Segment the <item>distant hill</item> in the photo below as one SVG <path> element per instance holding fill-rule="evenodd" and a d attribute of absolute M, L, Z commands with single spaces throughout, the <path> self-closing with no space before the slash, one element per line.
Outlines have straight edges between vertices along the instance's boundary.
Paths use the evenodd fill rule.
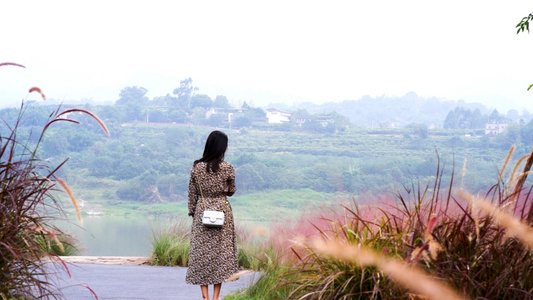
<path fill-rule="evenodd" d="M 326 113 L 335 111 L 349 118 L 352 123 L 356 126 L 365 127 L 402 127 L 413 122 L 442 127 L 447 114 L 452 110 L 459 106 L 472 110 L 479 109 L 482 114 L 489 114 L 494 110 L 480 103 L 467 103 L 462 100 L 454 101 L 436 98 L 422 98 L 415 93 L 411 92 L 399 97 L 393 96 L 390 97 L 386 96 L 375 97 L 365 96 L 358 100 L 347 100 L 340 102 L 329 102 L 321 104 L 305 103 L 301 103 L 293 106 L 289 106 L 282 104 L 271 104 L 277 108 L 290 111 L 294 111 L 300 109 L 304 109 L 311 113 Z"/>

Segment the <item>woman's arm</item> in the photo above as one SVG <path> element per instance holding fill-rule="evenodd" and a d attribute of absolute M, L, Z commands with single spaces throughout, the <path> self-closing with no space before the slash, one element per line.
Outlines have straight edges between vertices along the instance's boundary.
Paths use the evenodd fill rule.
<path fill-rule="evenodd" d="M 190 216 L 194 216 L 198 199 L 198 193 L 196 181 L 194 174 L 194 166 L 191 170 L 188 192 L 188 208 L 189 212 L 188 215 Z"/>
<path fill-rule="evenodd" d="M 235 179 L 235 172 L 233 167 L 230 163 L 229 165 L 229 175 L 227 181 L 228 190 L 227 191 L 227 196 L 231 196 L 236 192 Z"/>

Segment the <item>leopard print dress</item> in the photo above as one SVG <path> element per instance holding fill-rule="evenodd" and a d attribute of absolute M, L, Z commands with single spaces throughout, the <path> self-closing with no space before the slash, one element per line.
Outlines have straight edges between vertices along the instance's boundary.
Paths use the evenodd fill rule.
<path fill-rule="evenodd" d="M 239 271 L 237 259 L 236 240 L 234 221 L 231 207 L 226 197 L 236 193 L 234 168 L 230 163 L 222 161 L 217 172 L 207 172 L 206 163 L 200 162 L 193 166 L 189 183 L 188 200 L 189 216 L 193 216 L 193 220 L 190 241 L 190 248 L 186 283 L 197 285 L 211 285 L 225 282 L 228 278 Z M 225 211 L 225 222 L 222 228 L 209 228 L 202 225 L 202 217 L 204 209 L 204 202 L 207 209 L 212 210 Z"/>

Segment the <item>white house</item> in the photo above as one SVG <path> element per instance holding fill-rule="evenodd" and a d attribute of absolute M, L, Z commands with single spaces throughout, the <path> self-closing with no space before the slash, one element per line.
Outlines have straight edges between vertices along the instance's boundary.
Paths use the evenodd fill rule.
<path fill-rule="evenodd" d="M 488 123 L 487 125 L 486 123 L 485 134 L 488 134 L 497 135 L 501 133 L 507 128 L 508 124 L 492 123 Z"/>
<path fill-rule="evenodd" d="M 269 108 L 271 109 L 267 109 L 266 113 L 267 121 L 269 124 L 280 123 L 285 123 L 290 121 L 290 118 L 291 114 L 286 112 L 281 111 L 273 108 Z"/>
<path fill-rule="evenodd" d="M 206 119 L 209 119 L 212 115 L 221 114 L 226 114 L 228 115 L 239 112 L 243 112 L 245 110 L 242 108 L 212 108 L 206 111 Z"/>

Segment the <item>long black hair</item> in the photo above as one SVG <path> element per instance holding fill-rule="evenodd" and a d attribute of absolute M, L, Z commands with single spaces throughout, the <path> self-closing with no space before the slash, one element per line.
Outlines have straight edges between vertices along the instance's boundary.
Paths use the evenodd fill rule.
<path fill-rule="evenodd" d="M 195 161 L 194 163 L 195 165 L 199 162 L 206 162 L 206 172 L 217 172 L 219 168 L 220 163 L 223 161 L 225 153 L 227 149 L 228 143 L 228 138 L 226 134 L 220 131 L 212 131 L 208 137 L 206 142 L 202 158 Z"/>

